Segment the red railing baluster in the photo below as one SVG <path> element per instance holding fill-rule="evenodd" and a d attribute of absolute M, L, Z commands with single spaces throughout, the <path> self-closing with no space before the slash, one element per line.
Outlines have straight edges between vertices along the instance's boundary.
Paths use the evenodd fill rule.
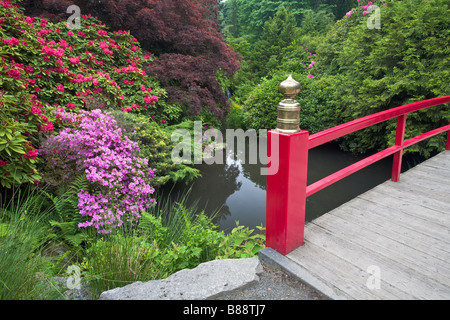
<path fill-rule="evenodd" d="M 447 135 L 447 139 L 446 150 L 450 150 L 450 130 L 449 130 Z"/>
<path fill-rule="evenodd" d="M 405 113 L 404 115 L 400 115 L 397 120 L 397 127 L 395 143 L 396 146 L 402 146 L 402 145 L 404 141 L 407 115 Z M 394 154 L 392 174 L 391 180 L 395 182 L 397 182 L 400 180 L 400 176 L 402 163 L 403 149 L 400 149 L 399 151 Z"/>

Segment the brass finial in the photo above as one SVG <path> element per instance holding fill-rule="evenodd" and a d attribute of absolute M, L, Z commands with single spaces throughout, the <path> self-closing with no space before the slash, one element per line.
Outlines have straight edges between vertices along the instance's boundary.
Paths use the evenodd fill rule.
<path fill-rule="evenodd" d="M 301 91 L 301 87 L 300 83 L 293 79 L 291 74 L 287 79 L 281 83 L 279 87 L 279 91 L 283 94 L 285 99 L 280 102 L 278 106 L 277 131 L 285 133 L 295 133 L 300 131 L 300 104 L 294 99 L 297 94 Z"/>
<path fill-rule="evenodd" d="M 284 95 L 285 99 L 294 99 L 297 94 L 301 91 L 301 87 L 300 83 L 293 79 L 292 75 L 289 75 L 287 79 L 280 84 L 279 88 L 279 92 L 280 92 Z"/>

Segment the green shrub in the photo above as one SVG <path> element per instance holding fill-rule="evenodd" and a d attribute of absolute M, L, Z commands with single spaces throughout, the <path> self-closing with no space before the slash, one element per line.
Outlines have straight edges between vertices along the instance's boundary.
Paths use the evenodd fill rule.
<path fill-rule="evenodd" d="M 16 61 L 2 58 L 2 62 L 0 66 L 0 105 L 0 181 L 2 186 L 9 188 L 14 185 L 18 185 L 22 183 L 38 181 L 41 179 L 36 167 L 38 153 L 36 149 L 39 143 L 37 132 L 54 119 L 48 106 L 44 105 L 29 94 L 25 89 L 27 82 L 24 77 L 25 72 L 19 68 L 16 68 Z M 6 55 L 8 49 L 0 44 L 0 55 Z M 49 117 L 38 114 L 45 112 Z"/>
<path fill-rule="evenodd" d="M 380 3 L 381 29 L 368 29 L 367 20 L 370 14 L 364 16 L 362 7 L 353 10 L 351 14 L 339 20 L 318 52 L 318 72 L 333 75 L 332 89 L 333 93 L 333 103 L 336 107 L 340 124 L 341 123 L 395 107 L 422 100 L 449 95 L 450 61 L 449 56 L 450 22 L 448 18 L 449 4 L 447 0 L 436 0 L 426 1 L 409 0 L 405 1 L 395 1 L 384 6 Z M 391 121 L 352 135 L 344 140 L 343 147 L 353 151 L 362 152 L 372 149 L 381 149 L 393 144 L 395 137 L 395 121 Z M 450 117 L 448 106 L 433 108 L 408 115 L 406 130 L 406 139 L 447 124 Z M 428 140 L 426 144 L 419 144 L 407 149 L 411 152 L 417 152 L 425 156 L 436 150 L 442 150 L 445 145 L 445 137 L 441 135 Z"/>
<path fill-rule="evenodd" d="M 227 128 L 243 128 L 245 127 L 243 117 L 243 109 L 241 105 L 235 102 L 234 101 L 231 105 L 230 110 L 227 116 L 226 122 L 227 124 Z"/>
<path fill-rule="evenodd" d="M 156 186 L 165 184 L 170 181 L 174 182 L 183 181 L 188 183 L 200 175 L 199 170 L 184 164 L 175 164 L 172 160 L 172 150 L 175 145 L 171 140 L 171 129 L 160 128 L 162 127 L 150 117 L 128 113 L 124 113 L 115 111 L 114 116 L 120 127 L 126 129 L 126 135 L 132 140 L 138 143 L 140 150 L 139 157 L 148 159 L 149 167 L 156 170 L 156 177 L 152 178 L 152 183 Z"/>
<path fill-rule="evenodd" d="M 332 127 L 335 123 L 335 109 L 331 103 L 332 91 L 332 77 L 325 77 L 321 79 L 307 78 L 306 74 L 293 72 L 292 74 L 295 80 L 301 83 L 302 87 L 301 91 L 296 99 L 301 105 L 301 118 L 300 125 L 301 129 L 309 131 L 313 133 Z M 261 129 L 271 130 L 276 128 L 277 112 L 277 105 L 283 100 L 283 96 L 278 90 L 279 84 L 286 79 L 289 73 L 280 71 L 270 79 L 265 78 L 249 95 L 244 104 L 244 122 L 246 128 Z"/>

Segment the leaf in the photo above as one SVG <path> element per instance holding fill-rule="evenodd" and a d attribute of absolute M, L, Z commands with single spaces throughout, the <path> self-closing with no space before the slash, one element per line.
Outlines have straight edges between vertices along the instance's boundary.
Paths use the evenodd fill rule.
<path fill-rule="evenodd" d="M 24 150 L 14 146 L 9 146 L 9 150 L 10 149 L 17 153 L 22 154 L 26 154 L 26 152 Z"/>

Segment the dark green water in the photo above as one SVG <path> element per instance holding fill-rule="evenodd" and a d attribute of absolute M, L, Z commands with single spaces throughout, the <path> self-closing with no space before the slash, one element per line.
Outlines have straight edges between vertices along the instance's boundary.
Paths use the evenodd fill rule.
<path fill-rule="evenodd" d="M 266 191 L 266 176 L 260 174 L 261 164 L 248 164 L 248 156 L 246 161 L 240 161 L 234 160 L 234 154 L 228 154 L 226 163 L 208 165 L 204 164 L 196 166 L 201 170 L 203 177 L 198 179 L 193 183 L 190 197 L 191 201 L 198 200 L 201 208 L 206 208 L 207 213 L 219 209 L 219 214 L 215 220 L 221 230 L 228 231 L 234 227 L 237 221 L 242 225 L 252 228 L 258 226 L 265 225 Z M 310 221 L 350 200 L 360 194 L 389 179 L 391 174 L 392 164 L 392 157 L 389 157 L 362 170 L 313 195 L 307 199 L 306 220 Z M 356 156 L 350 153 L 341 151 L 336 144 L 328 144 L 323 146 L 310 150 L 308 170 L 308 185 L 322 178 L 364 158 L 366 156 Z M 184 191 L 188 188 L 182 184 L 175 187 L 174 192 Z"/>

